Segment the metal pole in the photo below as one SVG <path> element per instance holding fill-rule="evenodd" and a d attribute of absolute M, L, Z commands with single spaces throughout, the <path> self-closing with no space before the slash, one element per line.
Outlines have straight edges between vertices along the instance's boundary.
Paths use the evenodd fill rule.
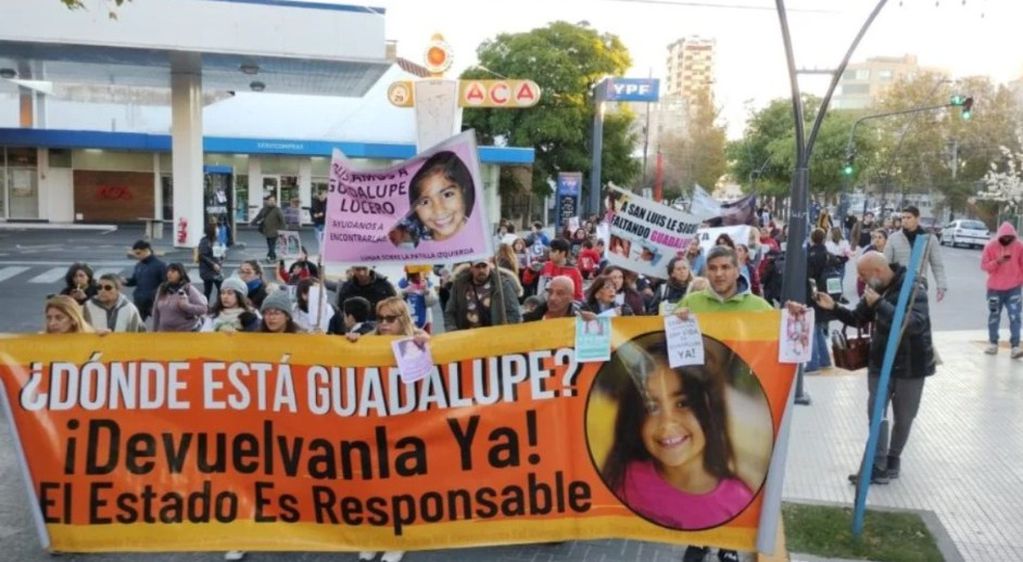
<path fill-rule="evenodd" d="M 589 215 L 600 215 L 601 176 L 603 133 L 603 115 L 606 81 L 602 81 L 595 88 L 594 98 L 595 110 L 593 128 L 592 149 L 591 182 L 589 208 Z"/>

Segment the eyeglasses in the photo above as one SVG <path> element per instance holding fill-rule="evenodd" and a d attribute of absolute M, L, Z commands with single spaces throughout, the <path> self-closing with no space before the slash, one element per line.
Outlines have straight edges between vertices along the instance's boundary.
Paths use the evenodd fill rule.
<path fill-rule="evenodd" d="M 117 289 L 117 287 L 113 285 L 109 285 L 103 284 L 98 286 L 100 290 L 109 291 L 113 291 Z"/>
<path fill-rule="evenodd" d="M 382 315 L 378 317 L 379 323 L 386 323 L 388 324 L 397 322 L 400 317 L 399 315 Z"/>

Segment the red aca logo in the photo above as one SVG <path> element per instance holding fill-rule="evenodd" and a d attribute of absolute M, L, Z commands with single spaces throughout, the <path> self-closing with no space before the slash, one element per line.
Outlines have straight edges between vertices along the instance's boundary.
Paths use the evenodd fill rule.
<path fill-rule="evenodd" d="M 127 187 L 123 186 L 98 186 L 96 193 L 97 198 L 103 200 L 131 200 L 133 197 L 131 190 Z"/>

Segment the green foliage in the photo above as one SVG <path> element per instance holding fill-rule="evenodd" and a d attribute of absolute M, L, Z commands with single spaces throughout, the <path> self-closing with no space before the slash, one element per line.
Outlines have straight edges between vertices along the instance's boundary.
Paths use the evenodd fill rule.
<path fill-rule="evenodd" d="M 697 184 L 712 190 L 727 169 L 725 154 L 726 136 L 725 127 L 715 123 L 720 111 L 712 105 L 709 93 L 703 92 L 696 96 L 695 110 L 690 117 L 686 136 L 664 135 L 661 140 L 661 148 L 665 162 L 665 195 L 669 199 L 691 192 L 693 185 Z"/>
<path fill-rule="evenodd" d="M 785 196 L 789 192 L 796 163 L 795 129 L 793 121 L 791 99 L 776 99 L 765 108 L 751 115 L 743 139 L 729 143 L 726 149 L 732 175 L 741 183 L 766 196 Z M 810 188 L 812 193 L 824 196 L 833 196 L 843 189 L 847 182 L 856 181 L 861 171 L 872 162 L 873 137 L 863 130 L 857 130 L 851 146 L 856 157 L 852 176 L 843 175 L 850 133 L 857 116 L 846 112 L 829 111 L 817 136 L 810 162 Z M 804 101 L 805 132 L 808 136 L 821 101 L 816 97 L 805 96 Z"/>
<path fill-rule="evenodd" d="M 932 535 L 919 516 L 913 513 L 905 513 L 868 510 L 865 515 L 863 533 L 859 538 L 852 536 L 852 510 L 847 507 L 818 506 L 786 503 L 782 507 L 786 538 L 786 545 L 790 551 L 810 554 L 825 558 L 860 559 L 893 562 L 909 562 L 943 560 L 942 555 Z"/>
<path fill-rule="evenodd" d="M 606 75 L 622 75 L 631 65 L 629 52 L 616 35 L 598 32 L 586 25 L 559 21 L 524 33 L 503 33 L 481 44 L 477 51 L 479 64 L 492 72 L 473 66 L 462 74 L 462 78 L 491 79 L 502 77 L 533 79 L 542 89 L 541 101 L 533 108 L 517 110 L 501 109 L 466 109 L 463 118 L 464 125 L 475 129 L 481 143 L 488 144 L 501 139 L 514 146 L 532 146 L 535 150 L 532 191 L 540 196 L 550 193 L 549 182 L 561 171 L 581 171 L 588 174 L 591 166 L 590 140 L 594 111 L 591 88 Z M 605 113 L 602 179 L 626 186 L 639 174 L 639 165 L 631 157 L 635 139 L 630 137 L 628 126 L 634 116 L 624 108 Z"/>

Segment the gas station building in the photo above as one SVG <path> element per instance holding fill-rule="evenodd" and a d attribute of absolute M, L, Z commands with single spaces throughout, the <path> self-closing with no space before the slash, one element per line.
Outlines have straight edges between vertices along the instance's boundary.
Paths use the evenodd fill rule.
<path fill-rule="evenodd" d="M 265 195 L 274 194 L 283 206 L 296 199 L 307 209 L 315 192 L 327 183 L 332 148 L 369 167 L 380 168 L 416 154 L 415 110 L 391 106 L 386 95 L 390 82 L 423 78 L 427 69 L 397 57 L 384 35 L 384 9 L 286 0 L 148 0 L 123 4 L 113 20 L 105 10 L 68 10 L 59 1 L 7 0 L 0 5 L 0 111 L 0 221 L 35 221 L 57 223 L 138 223 L 150 218 L 166 221 L 175 232 L 186 232 L 176 245 L 195 246 L 206 222 L 216 221 L 233 231 L 257 212 Z M 480 147 L 480 157 L 487 208 L 492 222 L 499 220 L 498 174 L 501 165 L 530 165 L 533 160 L 533 148 Z"/>

